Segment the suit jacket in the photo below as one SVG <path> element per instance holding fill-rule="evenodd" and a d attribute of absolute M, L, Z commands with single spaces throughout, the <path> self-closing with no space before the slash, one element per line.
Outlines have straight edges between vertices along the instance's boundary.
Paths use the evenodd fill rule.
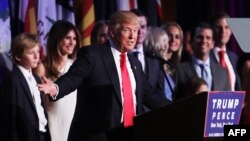
<path fill-rule="evenodd" d="M 164 77 L 161 66 L 160 65 L 160 61 L 153 55 L 151 55 L 144 53 L 145 66 L 145 70 L 144 72 L 146 79 L 150 85 L 152 89 L 156 90 L 158 94 L 165 96 L 164 85 Z M 144 105 L 144 111 L 146 112 L 151 111 L 149 110 L 151 109 Z"/>
<path fill-rule="evenodd" d="M 55 82 L 59 88 L 59 93 L 57 98 L 60 98 L 72 91 L 78 88 L 76 111 L 72 123 L 68 140 L 71 141 L 90 141 L 98 141 L 121 140 L 125 140 L 120 135 L 122 127 L 121 121 L 122 109 L 122 105 L 121 90 L 116 66 L 111 49 L 110 44 L 105 44 L 104 46 L 90 47 L 81 48 L 78 53 L 77 59 L 66 74 L 61 77 Z M 143 113 L 143 103 L 145 103 L 148 107 L 153 109 L 161 107 L 168 104 L 161 95 L 153 94 L 151 87 L 144 78 L 141 65 L 139 61 L 131 54 L 127 54 L 136 80 L 136 111 L 138 115 Z"/>
<path fill-rule="evenodd" d="M 241 83 L 239 75 L 237 72 L 237 70 L 238 56 L 236 54 L 229 50 L 226 51 L 226 52 L 233 67 L 234 73 L 235 71 L 236 81 L 235 86 L 235 90 L 241 90 Z M 211 51 L 210 54 L 210 58 L 212 59 L 209 59 L 215 63 L 220 64 L 217 60 L 215 56 L 214 51 Z"/>
<path fill-rule="evenodd" d="M 2 113 L 0 116 L 0 120 L 2 123 L 0 127 L 0 140 L 7 141 L 39 141 L 39 121 L 34 102 L 27 82 L 21 71 L 14 64 L 12 73 L 5 78 L 3 85 L 1 89 L 0 98 L 0 108 Z M 42 104 L 44 101 L 44 94 L 41 94 L 41 98 Z M 47 140 L 50 141 L 49 131 L 47 131 Z M 40 82 L 38 76 L 34 76 L 39 84 Z M 48 115 L 45 113 L 46 117 Z M 44 109 L 45 112 L 47 111 Z"/>
<path fill-rule="evenodd" d="M 145 72 L 144 72 L 146 76 L 146 78 L 150 85 L 154 87 L 157 86 L 158 80 L 159 80 L 160 70 L 161 70 L 159 60 L 153 56 L 147 55 L 149 54 L 144 54 L 145 64 Z"/>
<path fill-rule="evenodd" d="M 166 84 L 164 80 L 169 78 L 166 78 L 166 73 L 163 67 L 163 65 L 165 65 L 170 69 L 176 68 L 175 67 L 171 62 L 165 61 L 165 60 L 161 58 L 156 56 L 155 54 L 151 55 L 146 53 L 145 56 L 145 63 L 146 77 L 148 81 L 156 90 L 157 91 L 165 97 L 165 85 L 169 85 L 167 86 L 171 85 L 168 83 Z M 176 85 L 176 74 L 175 72 L 171 74 L 171 76 L 174 82 L 174 85 Z M 174 97 L 174 93 L 172 93 L 172 97 Z M 173 92 L 175 88 L 173 86 Z M 168 100 L 169 99 L 166 99 L 170 102 L 172 102 Z"/>
<path fill-rule="evenodd" d="M 194 64 L 192 60 L 188 60 L 190 61 L 182 62 L 177 71 L 177 80 L 178 78 L 176 89 L 176 98 L 179 99 L 183 98 L 187 96 L 186 93 L 185 93 L 188 88 L 188 84 L 187 83 L 190 79 L 194 77 L 198 77 L 198 75 L 195 69 Z M 212 77 L 212 86 L 211 90 L 216 91 L 230 90 L 230 86 L 228 78 L 226 69 L 222 68 L 219 64 L 215 63 L 212 61 L 210 61 L 210 65 Z"/>

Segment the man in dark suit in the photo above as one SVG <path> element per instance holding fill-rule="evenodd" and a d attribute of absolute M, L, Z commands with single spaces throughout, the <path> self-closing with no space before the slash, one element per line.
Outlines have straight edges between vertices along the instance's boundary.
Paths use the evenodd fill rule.
<path fill-rule="evenodd" d="M 217 12 L 212 19 L 212 23 L 214 31 L 215 37 L 215 44 L 214 48 L 211 52 L 211 61 L 215 62 L 215 63 L 219 64 L 223 67 L 227 69 L 228 76 L 230 84 L 230 90 L 234 91 L 235 90 L 241 90 L 241 83 L 240 78 L 237 72 L 237 70 L 238 56 L 233 52 L 229 50 L 229 46 L 227 46 L 228 43 L 232 34 L 232 32 L 228 24 L 227 23 L 226 18 L 229 18 L 229 15 L 227 13 L 223 12 Z M 225 65 L 223 65 L 223 62 L 225 62 Z"/>
<path fill-rule="evenodd" d="M 151 87 L 152 88 L 157 90 L 159 94 L 165 95 L 164 92 L 164 76 L 161 71 L 160 65 L 160 61 L 155 56 L 152 52 L 146 52 L 144 48 L 143 44 L 145 40 L 147 32 L 148 32 L 147 26 L 147 18 L 145 14 L 141 11 L 138 9 L 132 9 L 131 11 L 139 17 L 139 24 L 140 22 L 139 28 L 137 42 L 135 48 L 130 53 L 134 54 L 134 55 L 140 62 L 142 66 L 144 74 Z M 145 107 L 144 105 L 145 111 L 150 111 L 150 110 L 146 105 Z"/>
<path fill-rule="evenodd" d="M 210 52 L 210 51 L 213 47 L 214 43 L 213 38 L 213 32 L 211 27 L 206 23 L 199 23 L 194 29 L 191 33 L 191 44 L 194 51 L 194 54 L 191 60 L 182 63 L 178 69 L 177 72 L 178 79 L 177 88 L 177 99 L 179 99 L 187 96 L 185 93 L 189 86 L 187 82 L 194 77 L 199 77 L 205 80 L 208 85 L 210 91 L 211 90 L 230 90 L 230 87 L 228 79 L 226 70 L 219 65 L 211 61 L 209 56 Z"/>
<path fill-rule="evenodd" d="M 133 140 L 132 131 L 133 122 L 130 121 L 132 117 L 143 113 L 143 103 L 153 109 L 164 106 L 168 103 L 160 95 L 152 94 L 152 90 L 145 80 L 142 72 L 142 68 L 139 61 L 132 55 L 126 53 L 133 49 L 136 43 L 139 26 L 138 17 L 131 12 L 125 11 L 119 11 L 110 17 L 108 25 L 109 25 L 108 30 L 109 40 L 104 46 L 94 46 L 82 48 L 81 49 L 78 54 L 77 59 L 66 74 L 61 77 L 54 83 L 53 83 L 44 78 L 45 83 L 38 86 L 40 90 L 56 99 L 62 98 L 63 96 L 76 89 L 78 90 L 78 97 L 75 115 L 71 127 L 68 140 L 71 141 L 118 141 Z M 130 103 L 134 112 L 131 117 L 128 117 L 126 111 L 128 111 L 127 106 L 127 91 L 132 91 L 133 102 Z M 125 80 L 122 65 L 127 64 L 127 73 L 130 78 Z M 130 88 L 125 87 L 124 83 L 130 86 Z M 127 118 L 131 118 L 128 124 Z"/>
<path fill-rule="evenodd" d="M 39 49 L 38 41 L 36 36 L 28 33 L 22 33 L 13 39 L 11 46 L 12 53 L 15 63 L 14 63 L 12 72 L 7 75 L 4 79 L 3 83 L 0 90 L 0 111 L 2 112 L 0 115 L 0 120 L 2 123 L 0 127 L 0 140 L 3 141 L 50 141 L 50 135 L 48 130 L 47 121 L 47 114 L 44 108 L 44 94 L 41 94 L 36 86 L 40 81 L 39 77 L 33 74 L 31 69 L 36 67 L 39 61 Z"/>

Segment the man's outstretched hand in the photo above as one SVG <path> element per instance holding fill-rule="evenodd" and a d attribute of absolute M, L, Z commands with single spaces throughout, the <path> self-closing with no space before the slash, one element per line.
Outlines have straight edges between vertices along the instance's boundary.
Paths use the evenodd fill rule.
<path fill-rule="evenodd" d="M 42 84 L 39 84 L 37 85 L 39 90 L 40 91 L 46 94 L 51 96 L 55 96 L 58 92 L 56 85 L 51 81 L 44 76 L 40 77 L 42 78 Z"/>

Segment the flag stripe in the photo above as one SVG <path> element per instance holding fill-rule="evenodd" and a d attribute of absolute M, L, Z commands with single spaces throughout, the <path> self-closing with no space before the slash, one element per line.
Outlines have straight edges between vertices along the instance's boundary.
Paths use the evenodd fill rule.
<path fill-rule="evenodd" d="M 137 0 L 116 0 L 117 10 L 129 10 L 138 8 L 138 5 Z"/>
<path fill-rule="evenodd" d="M 130 5 L 130 9 L 134 9 L 135 7 L 135 5 L 134 0 L 129 0 Z"/>
<path fill-rule="evenodd" d="M 91 0 L 87 1 L 89 0 L 85 1 L 87 0 L 83 0 L 82 6 L 83 4 L 83 8 L 82 11 L 83 9 L 82 13 L 83 15 L 89 11 L 93 5 L 93 0 Z"/>
<path fill-rule="evenodd" d="M 91 33 L 94 26 L 94 21 L 92 24 L 88 26 L 85 30 L 83 30 L 81 34 L 82 38 L 86 38 L 86 37 L 90 36 Z"/>
<path fill-rule="evenodd" d="M 36 21 L 35 8 L 34 7 L 30 9 L 29 12 L 29 16 L 30 28 L 30 32 L 33 33 L 37 33 L 37 26 Z"/>
<path fill-rule="evenodd" d="M 37 29 L 36 18 L 35 9 L 35 5 L 34 0 L 29 0 L 28 3 L 27 9 L 26 10 L 25 19 L 24 24 L 25 22 L 25 32 L 36 33 L 37 33 Z"/>
<path fill-rule="evenodd" d="M 156 0 L 157 2 L 156 6 L 157 12 L 161 20 L 163 19 L 163 14 L 161 5 L 161 1 L 160 0 Z"/>
<path fill-rule="evenodd" d="M 89 45 L 90 43 L 90 37 L 92 30 L 94 26 L 95 15 L 94 14 L 94 5 L 93 0 L 88 0 L 90 1 L 84 0 L 82 4 L 82 14 L 81 29 L 82 27 L 81 34 L 82 39 L 81 42 L 82 40 L 82 45 Z"/>
<path fill-rule="evenodd" d="M 94 5 L 92 4 L 91 8 L 89 9 L 90 10 L 85 13 L 87 14 L 83 13 L 83 16 L 82 25 L 83 29 L 84 29 L 88 28 L 92 23 L 93 25 L 94 19 Z"/>
<path fill-rule="evenodd" d="M 90 36 L 89 36 L 85 38 L 82 38 L 82 41 L 81 41 L 84 47 L 85 46 L 90 44 Z"/>

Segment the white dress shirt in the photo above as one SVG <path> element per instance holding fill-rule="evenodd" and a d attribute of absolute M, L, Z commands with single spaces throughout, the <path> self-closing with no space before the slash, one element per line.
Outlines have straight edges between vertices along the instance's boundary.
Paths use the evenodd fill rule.
<path fill-rule="evenodd" d="M 16 66 L 20 69 L 20 70 L 24 76 L 29 86 L 29 87 L 33 100 L 38 116 L 39 120 L 39 131 L 44 132 L 46 132 L 46 128 L 45 128 L 47 124 L 47 120 L 44 113 L 44 109 L 42 105 L 41 106 L 41 102 L 40 91 L 38 90 L 37 83 L 33 75 L 31 70 L 28 70 L 23 67 L 19 65 Z"/>
<path fill-rule="evenodd" d="M 145 71 L 145 62 L 144 55 L 143 46 L 139 47 L 138 48 L 133 50 L 132 52 L 136 52 L 134 51 L 138 52 L 138 58 L 141 63 L 144 73 Z"/>
<path fill-rule="evenodd" d="M 114 58 L 117 70 L 119 78 L 121 94 L 122 104 L 123 106 L 123 100 L 124 102 L 123 97 L 122 86 L 122 82 L 121 78 L 122 80 L 120 65 L 120 56 L 121 52 L 120 52 L 116 49 L 115 48 L 114 44 L 110 41 L 111 46 L 111 50 Z M 126 57 L 126 64 L 130 79 L 131 83 L 134 104 L 134 110 L 136 114 L 136 94 L 135 96 L 136 90 L 136 83 L 133 71 L 132 70 L 131 65 L 128 59 L 128 57 Z M 123 120 L 123 111 L 122 114 L 121 123 Z M 127 56 L 127 53 L 126 54 Z"/>
<path fill-rule="evenodd" d="M 193 57 L 193 61 L 194 63 L 195 69 L 199 77 L 205 80 L 208 85 L 209 90 L 211 91 L 212 87 L 212 81 L 213 77 L 212 75 L 210 63 L 210 59 L 209 58 L 205 61 L 203 61 L 195 57 Z M 200 65 L 203 65 L 204 66 L 205 76 L 203 76 L 205 78 L 202 78 L 202 72 Z"/>

